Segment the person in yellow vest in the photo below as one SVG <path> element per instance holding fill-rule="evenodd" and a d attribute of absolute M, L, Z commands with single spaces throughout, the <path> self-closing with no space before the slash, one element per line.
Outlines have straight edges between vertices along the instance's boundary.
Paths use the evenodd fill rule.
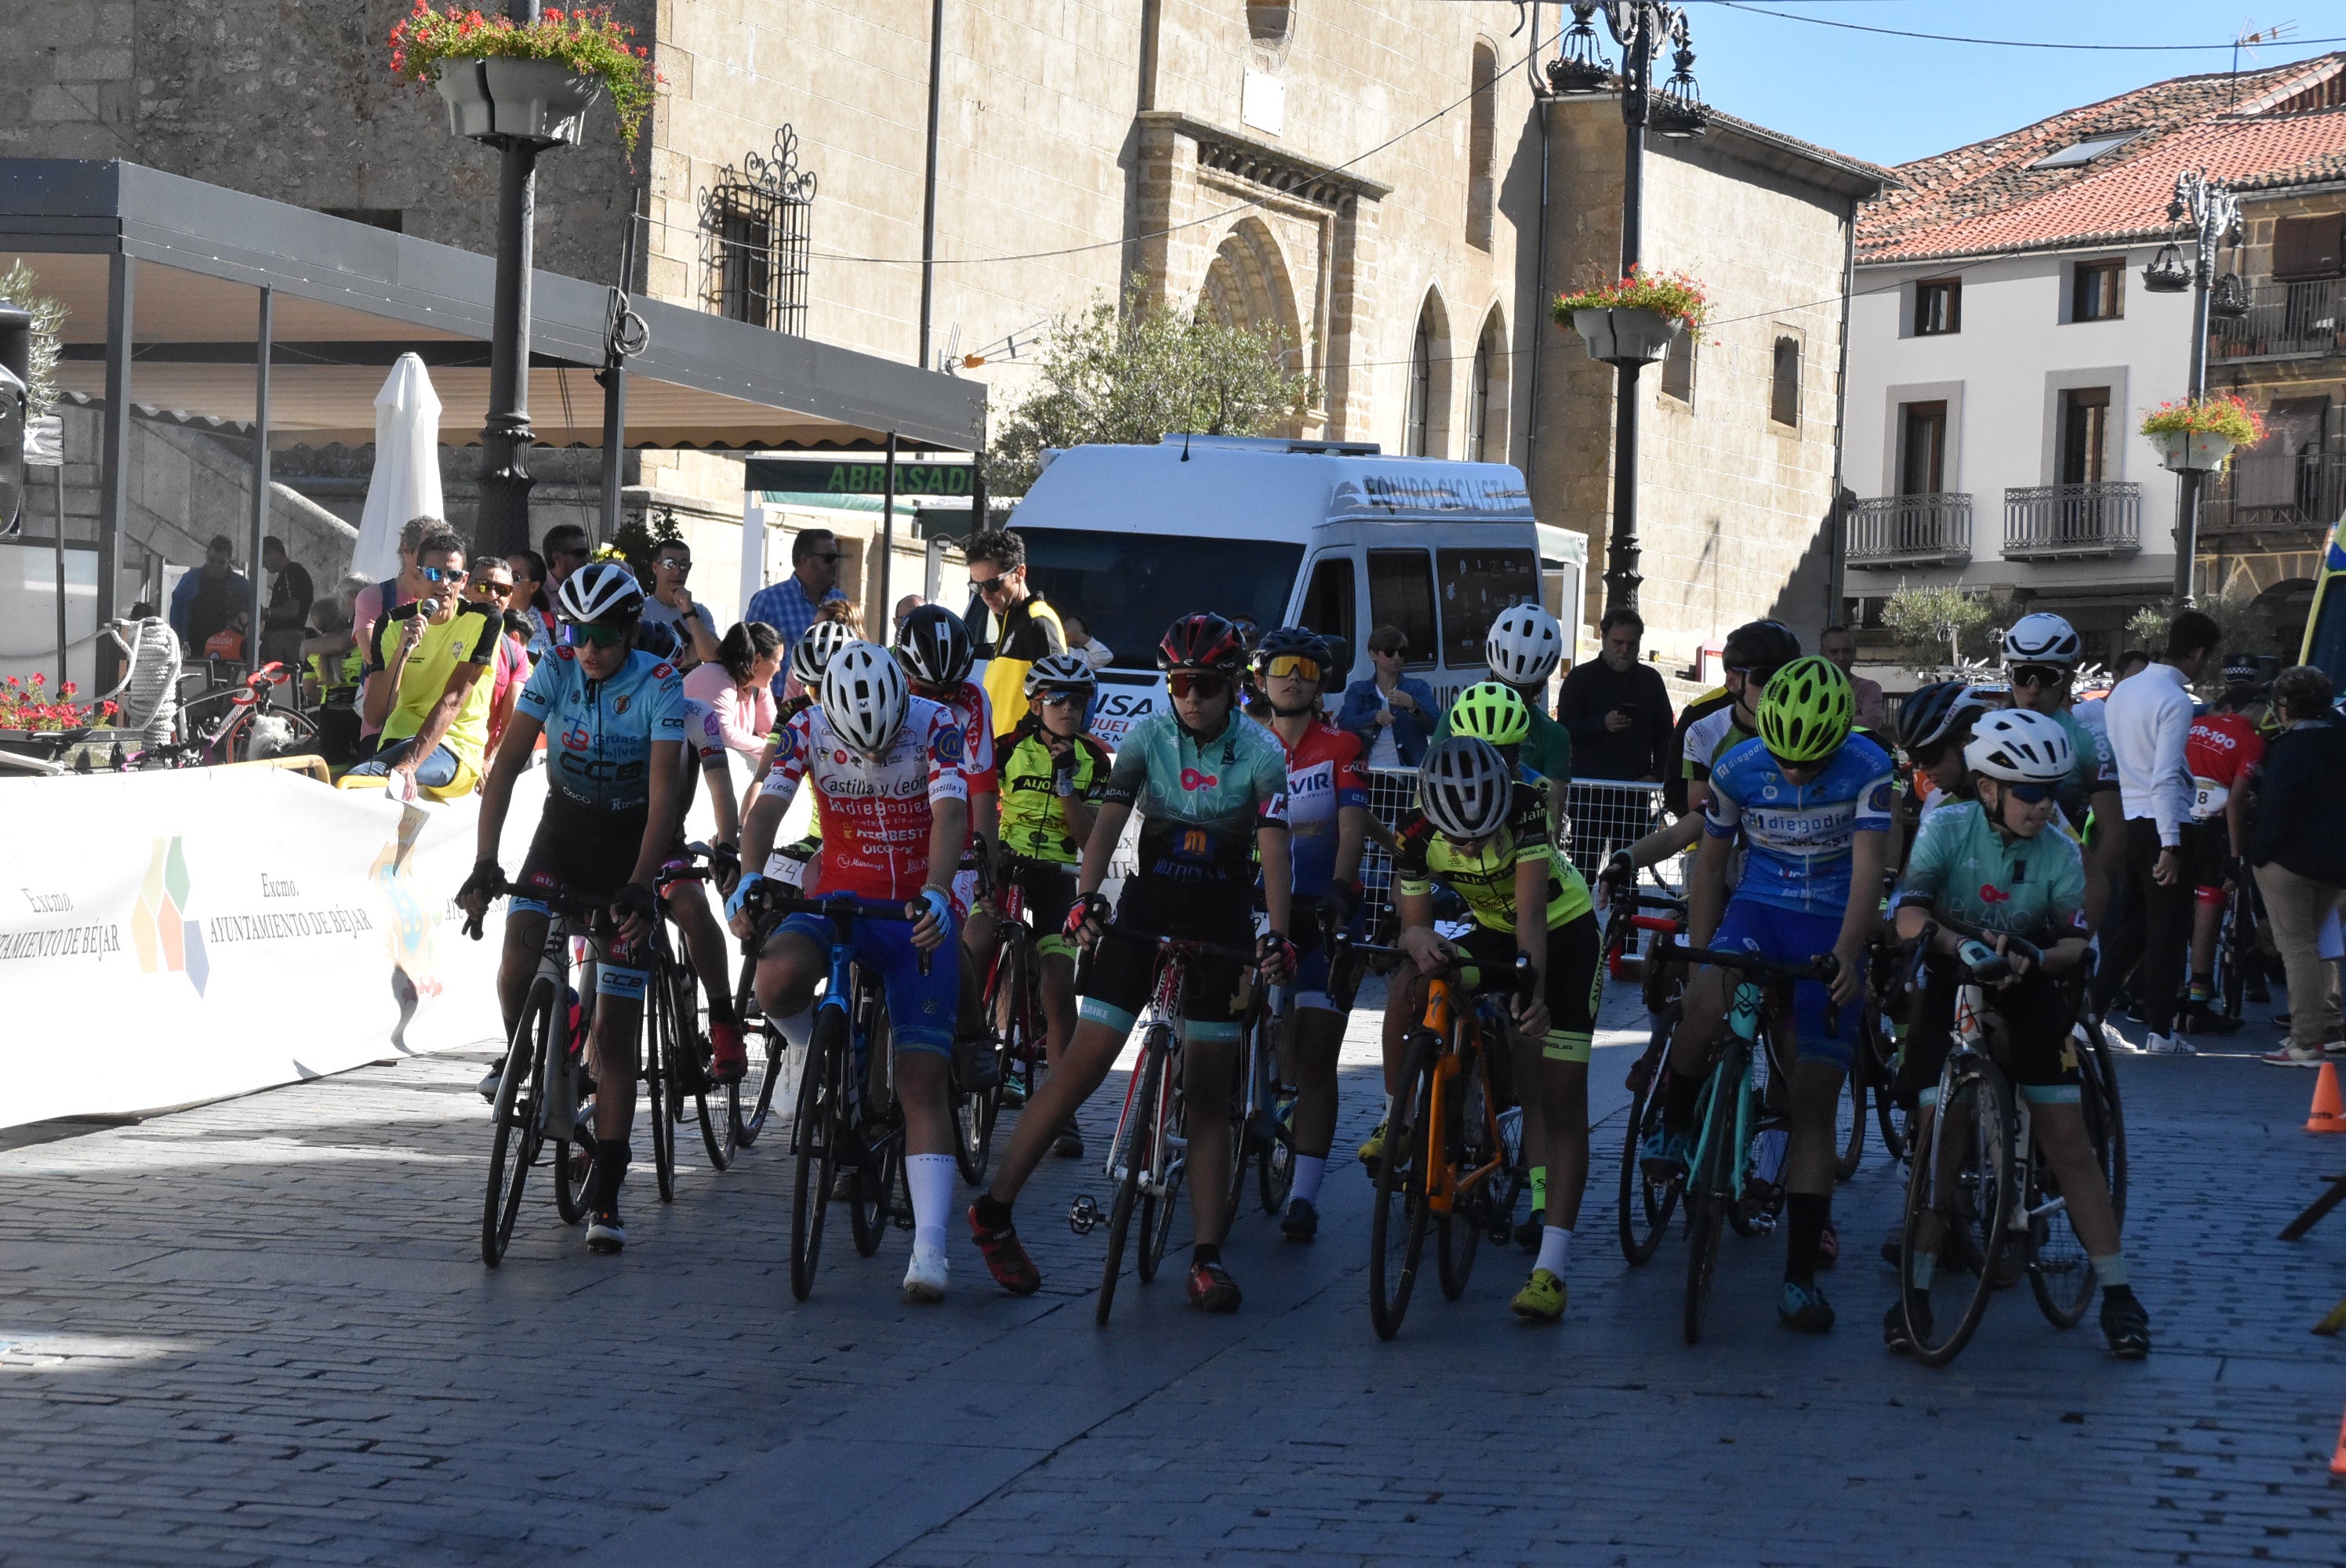
<path fill-rule="evenodd" d="M 460 536 L 445 529 L 424 537 L 416 551 L 426 597 L 387 612 L 375 626 L 375 649 L 363 695 L 365 718 L 381 726 L 381 745 L 372 759 L 352 770 L 353 775 L 403 775 L 402 796 L 414 787 L 439 788 L 453 784 L 464 769 L 479 770 L 486 738 L 494 681 L 489 677 L 504 621 L 488 604 L 462 597 L 468 558 Z"/>
<path fill-rule="evenodd" d="M 1068 649 L 1067 636 L 1057 612 L 1028 585 L 1024 541 L 1008 530 L 988 530 L 973 535 L 964 547 L 974 596 L 964 619 L 976 641 L 976 657 L 989 661 L 983 680 L 994 712 L 1006 716 L 1026 711 L 1025 679 L 1035 662 Z"/>

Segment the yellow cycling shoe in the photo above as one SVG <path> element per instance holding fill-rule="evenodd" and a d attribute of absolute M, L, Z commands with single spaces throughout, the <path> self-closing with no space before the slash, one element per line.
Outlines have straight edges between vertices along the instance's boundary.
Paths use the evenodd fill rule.
<path fill-rule="evenodd" d="M 1536 1268 L 1511 1303 L 1511 1309 L 1517 1317 L 1532 1321 L 1553 1323 L 1561 1319 L 1566 1305 L 1566 1285 L 1559 1277 L 1545 1268 Z"/>
<path fill-rule="evenodd" d="M 1374 1172 L 1382 1159 L 1387 1138 L 1387 1122 L 1381 1120 L 1369 1136 L 1358 1148 L 1358 1157 L 1361 1163 Z"/>

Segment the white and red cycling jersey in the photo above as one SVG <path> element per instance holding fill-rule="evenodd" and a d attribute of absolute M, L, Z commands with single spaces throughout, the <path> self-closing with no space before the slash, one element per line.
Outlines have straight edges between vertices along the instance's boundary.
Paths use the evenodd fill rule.
<path fill-rule="evenodd" d="M 999 783 L 994 757 L 994 721 L 990 699 L 984 688 L 966 680 L 950 697 L 936 700 L 952 715 L 962 734 L 963 771 L 971 795 L 999 794 Z"/>
<path fill-rule="evenodd" d="M 2184 759 L 2194 781 L 2193 820 L 2207 820 L 2224 811 L 2232 789 L 2261 763 L 2265 744 L 2255 724 L 2237 712 L 2212 712 L 2196 719 L 2188 732 Z"/>
<path fill-rule="evenodd" d="M 819 893 L 844 892 L 880 901 L 907 901 L 918 896 L 927 878 L 933 802 L 968 799 L 961 728 L 946 707 L 915 697 L 884 757 L 868 759 L 837 737 L 819 707 L 802 710 L 775 733 L 776 759 L 764 787 L 786 810 L 802 779 L 812 780 L 821 844 Z"/>

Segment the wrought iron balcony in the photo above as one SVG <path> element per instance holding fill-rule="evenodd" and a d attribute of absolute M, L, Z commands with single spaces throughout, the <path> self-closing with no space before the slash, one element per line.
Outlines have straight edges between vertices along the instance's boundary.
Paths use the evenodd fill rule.
<path fill-rule="evenodd" d="M 2249 359 L 2313 355 L 2346 355 L 2346 279 L 2257 284 L 2252 290 L 2248 314 L 2238 319 L 2210 319 L 2209 354 L 2212 359 Z"/>
<path fill-rule="evenodd" d="M 1846 564 L 1856 569 L 1887 569 L 1909 565 L 1968 564 L 1972 556 L 1973 516 L 1971 494 L 1959 493 L 1940 493 L 1871 498 L 1858 501 L 1848 517 Z"/>
<path fill-rule="evenodd" d="M 2346 451 L 2311 451 L 2290 453 L 2246 453 L 2236 455 L 2228 469 L 2209 475 L 2201 493 L 2199 527 L 2202 536 L 2249 534 L 2278 534 L 2304 530 L 2324 535 L 2346 511 Z M 2304 547 L 2319 548 L 2318 538 Z"/>
<path fill-rule="evenodd" d="M 2140 548 L 2140 485 L 2132 481 L 2009 488 L 2004 493 L 2004 557 L 2019 560 L 2104 557 L 2135 555 Z"/>

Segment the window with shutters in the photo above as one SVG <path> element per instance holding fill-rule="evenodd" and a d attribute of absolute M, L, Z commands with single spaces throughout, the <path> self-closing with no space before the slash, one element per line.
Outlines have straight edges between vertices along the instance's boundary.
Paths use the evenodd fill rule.
<path fill-rule="evenodd" d="M 2117 319 L 2123 316 L 2122 297 L 2124 261 L 2116 260 L 2076 262 L 2073 275 L 2071 320 L 2076 323 Z"/>
<path fill-rule="evenodd" d="M 1920 280 L 1916 285 L 1914 323 L 1914 335 L 1947 335 L 1959 333 L 1961 330 L 1961 279 L 1953 278 Z"/>
<path fill-rule="evenodd" d="M 2334 214 L 2283 219 L 2276 220 L 2272 246 L 2272 276 L 2277 280 L 2289 280 L 2337 277 L 2346 269 L 2346 214 Z"/>

